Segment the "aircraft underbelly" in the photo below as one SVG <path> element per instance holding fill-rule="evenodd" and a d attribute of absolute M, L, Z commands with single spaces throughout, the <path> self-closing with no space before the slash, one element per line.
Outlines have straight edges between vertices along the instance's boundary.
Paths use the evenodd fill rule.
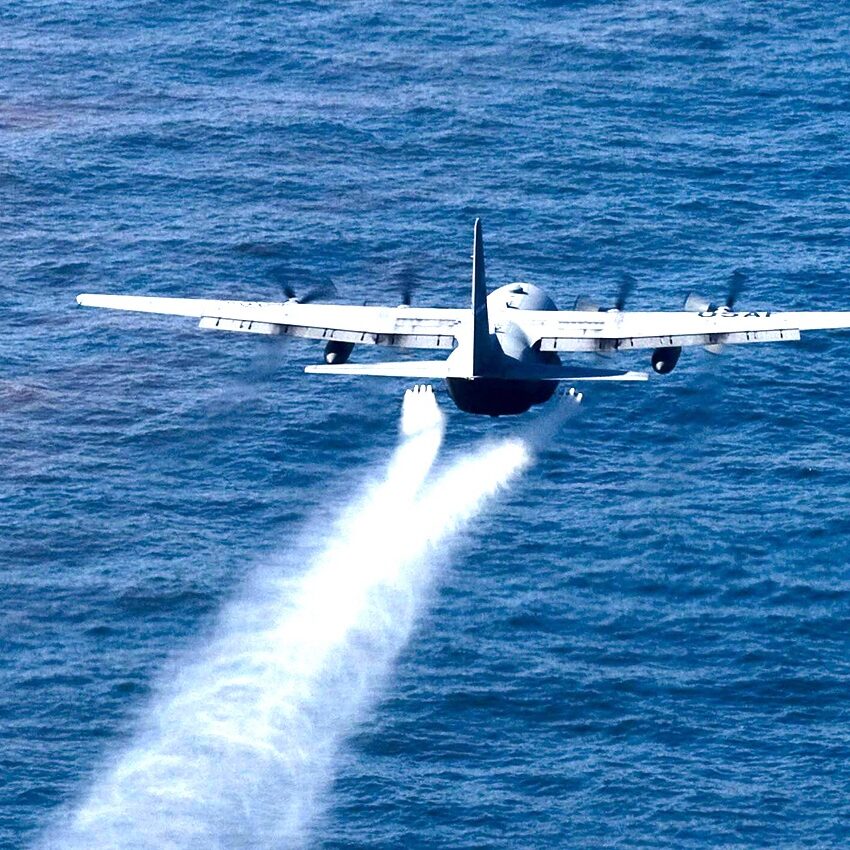
<path fill-rule="evenodd" d="M 468 413 L 493 416 L 522 414 L 535 405 L 544 403 L 551 398 L 557 387 L 557 381 L 527 381 L 492 378 L 464 379 L 447 378 L 446 382 L 450 396 L 459 409 Z"/>

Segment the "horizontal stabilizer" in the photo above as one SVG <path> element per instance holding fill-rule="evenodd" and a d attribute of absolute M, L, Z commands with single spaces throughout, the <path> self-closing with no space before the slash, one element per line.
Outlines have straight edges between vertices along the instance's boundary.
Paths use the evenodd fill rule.
<path fill-rule="evenodd" d="M 542 381 L 567 381 L 571 382 L 586 381 L 646 381 L 648 377 L 647 373 L 638 371 L 622 371 L 607 369 L 586 368 L 570 366 L 538 364 L 520 364 L 505 371 L 500 377 L 507 380 Z"/>
<path fill-rule="evenodd" d="M 369 363 L 324 364 L 308 365 L 304 372 L 311 373 L 362 376 L 391 377 L 429 379 L 445 378 L 448 374 L 447 360 L 410 360 L 404 361 Z"/>
<path fill-rule="evenodd" d="M 453 377 L 469 377 L 450 371 L 449 360 L 410 360 L 404 361 L 369 363 L 324 364 L 310 365 L 305 368 L 307 373 L 430 379 Z M 643 372 L 546 365 L 519 365 L 509 370 L 482 376 L 491 379 L 533 381 L 646 381 L 648 376 Z"/>

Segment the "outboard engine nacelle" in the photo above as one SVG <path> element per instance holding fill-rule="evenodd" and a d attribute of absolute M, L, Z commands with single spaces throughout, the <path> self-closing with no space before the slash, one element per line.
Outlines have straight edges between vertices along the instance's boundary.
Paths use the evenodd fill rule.
<path fill-rule="evenodd" d="M 335 365 L 342 364 L 347 362 L 354 348 L 354 343 L 335 340 L 331 340 L 326 344 L 324 352 L 324 359 L 326 363 Z"/>
<path fill-rule="evenodd" d="M 656 348 L 653 352 L 651 358 L 651 364 L 654 371 L 659 374 L 668 374 L 674 369 L 679 359 L 682 350 L 680 346 Z"/>

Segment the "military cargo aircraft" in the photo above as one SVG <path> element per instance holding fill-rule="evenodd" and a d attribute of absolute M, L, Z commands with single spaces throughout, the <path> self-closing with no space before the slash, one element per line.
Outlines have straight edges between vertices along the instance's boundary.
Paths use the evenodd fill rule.
<path fill-rule="evenodd" d="M 726 345 L 800 340 L 801 331 L 850 328 L 850 312 L 784 312 L 735 310 L 736 284 L 722 306 L 690 294 L 682 311 L 626 312 L 624 291 L 613 308 L 603 309 L 582 296 L 571 310 L 559 310 L 550 296 L 533 284 L 520 282 L 504 285 L 487 295 L 481 222 L 474 221 L 471 303 L 467 308 L 414 307 L 408 302 L 391 307 L 304 303 L 293 294 L 282 302 L 267 302 L 98 294 L 80 294 L 76 302 L 84 306 L 199 318 L 200 328 L 296 337 L 324 341 L 324 363 L 306 366 L 307 373 L 445 380 L 452 400 L 464 412 L 494 416 L 520 414 L 551 399 L 559 382 L 647 380 L 648 373 L 573 365 L 575 355 L 613 354 L 644 349 L 651 352 L 650 363 L 654 373 L 667 374 L 675 368 L 684 347 L 700 346 L 716 354 Z M 349 358 L 357 345 L 380 345 L 403 349 L 428 349 L 451 352 L 443 359 L 350 363 Z"/>

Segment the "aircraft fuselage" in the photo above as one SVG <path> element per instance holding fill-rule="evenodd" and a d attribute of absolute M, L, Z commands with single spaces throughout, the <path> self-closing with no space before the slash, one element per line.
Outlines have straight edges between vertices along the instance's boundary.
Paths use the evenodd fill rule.
<path fill-rule="evenodd" d="M 487 313 L 495 322 L 483 344 L 486 350 L 478 355 L 477 362 L 487 371 L 480 378 L 446 378 L 448 391 L 455 405 L 464 412 L 489 416 L 516 415 L 528 411 L 532 406 L 545 403 L 553 396 L 557 388 L 557 381 L 518 380 L 507 377 L 514 367 L 539 365 L 544 366 L 560 365 L 560 358 L 552 352 L 542 352 L 532 345 L 520 328 L 509 320 L 510 312 L 516 310 L 558 310 L 554 302 L 540 287 L 525 283 L 512 283 L 494 290 L 486 299 Z M 465 346 L 460 345 L 450 357 L 462 360 L 468 356 Z"/>

